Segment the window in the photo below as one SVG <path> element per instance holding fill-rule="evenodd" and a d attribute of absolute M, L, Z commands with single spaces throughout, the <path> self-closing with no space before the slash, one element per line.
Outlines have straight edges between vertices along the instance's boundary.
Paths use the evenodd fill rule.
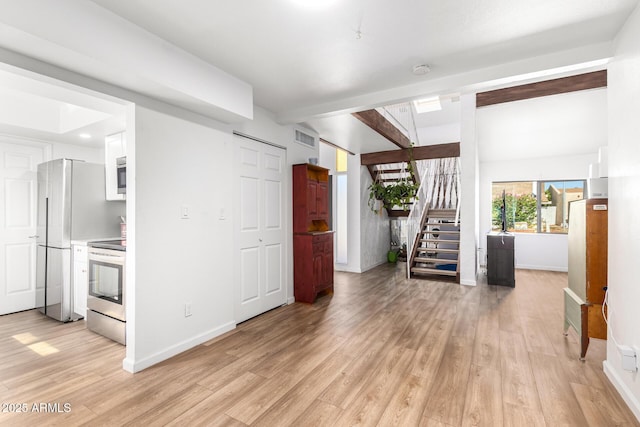
<path fill-rule="evenodd" d="M 506 226 L 508 231 L 512 232 L 533 233 L 568 233 L 569 202 L 584 198 L 585 180 L 549 180 L 547 181 L 532 181 L 496 182 L 492 183 L 492 230 L 501 231 L 501 216 L 500 212 L 503 201 L 503 193 L 504 191 Z"/>

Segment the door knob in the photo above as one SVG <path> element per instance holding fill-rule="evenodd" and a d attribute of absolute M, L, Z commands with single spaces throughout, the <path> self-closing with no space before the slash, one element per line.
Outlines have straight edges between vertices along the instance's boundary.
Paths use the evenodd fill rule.
<path fill-rule="evenodd" d="M 262 242 L 263 241 L 262 238 L 259 238 L 259 242 Z"/>

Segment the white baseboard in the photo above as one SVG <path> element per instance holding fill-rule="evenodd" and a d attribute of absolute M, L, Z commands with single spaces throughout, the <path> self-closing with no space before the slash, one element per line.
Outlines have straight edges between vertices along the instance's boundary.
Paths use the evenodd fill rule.
<path fill-rule="evenodd" d="M 367 266 L 362 268 L 360 272 L 363 273 L 381 265 L 387 264 L 388 262 L 388 260 L 384 259 L 372 265 Z"/>
<path fill-rule="evenodd" d="M 522 264 L 518 264 L 514 267 L 517 269 L 539 270 L 547 271 L 564 272 L 568 272 L 568 268 L 566 267 L 550 266 L 530 265 Z"/>
<path fill-rule="evenodd" d="M 638 421 L 640 421 L 640 403 L 636 397 L 619 376 L 619 375 L 606 359 L 603 363 L 603 369 L 605 374 L 634 414 Z"/>
<path fill-rule="evenodd" d="M 334 268 L 335 271 L 353 273 L 362 273 L 362 272 L 359 268 L 349 267 L 344 264 L 336 264 L 335 263 Z"/>
<path fill-rule="evenodd" d="M 123 361 L 123 369 L 129 372 L 136 373 L 185 351 L 198 345 L 208 341 L 231 330 L 235 329 L 236 325 L 235 320 L 202 334 L 196 336 L 165 349 L 154 354 L 136 361 L 126 358 Z"/>
<path fill-rule="evenodd" d="M 461 278 L 460 283 L 460 285 L 469 286 L 477 286 L 477 281 L 475 280 L 462 280 Z"/>
<path fill-rule="evenodd" d="M 288 297 L 287 300 L 287 305 L 293 304 L 295 301 L 295 297 Z"/>

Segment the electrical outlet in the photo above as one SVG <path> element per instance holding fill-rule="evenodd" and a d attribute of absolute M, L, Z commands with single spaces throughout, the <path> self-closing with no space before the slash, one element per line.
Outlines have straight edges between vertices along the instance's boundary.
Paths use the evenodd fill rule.
<path fill-rule="evenodd" d="M 618 345 L 618 350 L 621 356 L 621 360 L 623 369 L 627 371 L 633 372 L 637 372 L 637 354 L 635 350 L 631 347 L 626 345 Z"/>
<path fill-rule="evenodd" d="M 192 315 L 192 304 L 190 303 L 185 303 L 185 317 L 188 317 Z"/>

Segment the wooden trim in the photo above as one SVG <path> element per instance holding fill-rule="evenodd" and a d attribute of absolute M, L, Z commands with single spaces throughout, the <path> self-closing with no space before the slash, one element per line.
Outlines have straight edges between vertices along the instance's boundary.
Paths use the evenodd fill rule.
<path fill-rule="evenodd" d="M 413 160 L 422 160 L 439 158 L 460 157 L 460 142 L 413 147 Z M 400 150 L 393 150 L 377 152 L 373 153 L 361 154 L 361 164 L 366 166 L 373 165 L 408 162 L 409 158 L 408 149 L 402 149 Z"/>
<path fill-rule="evenodd" d="M 483 92 L 476 94 L 476 108 L 497 104 L 533 98 L 598 88 L 607 87 L 607 70 L 603 70 L 572 76 L 506 88 Z"/>
<path fill-rule="evenodd" d="M 353 116 L 400 148 L 408 148 L 412 142 L 395 126 L 380 113 L 377 110 L 373 109 L 355 113 L 352 113 Z"/>

